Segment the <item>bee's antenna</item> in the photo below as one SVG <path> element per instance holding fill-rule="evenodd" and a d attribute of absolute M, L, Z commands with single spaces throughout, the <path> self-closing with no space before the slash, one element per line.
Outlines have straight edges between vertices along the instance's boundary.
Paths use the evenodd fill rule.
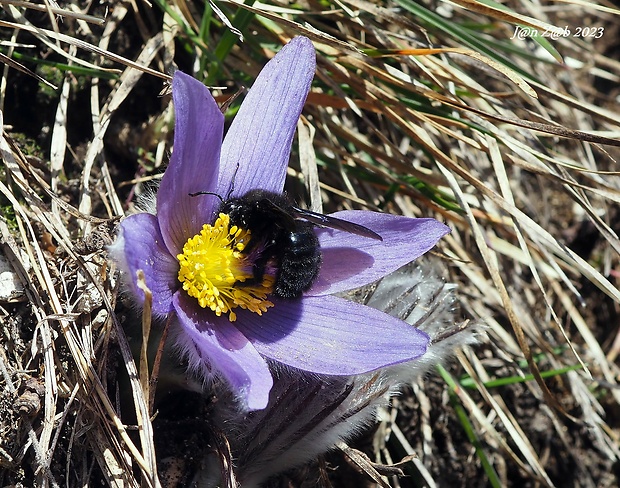
<path fill-rule="evenodd" d="M 240 166 L 240 164 L 241 163 L 237 162 L 235 171 L 232 178 L 231 183 L 226 199 L 229 200 L 234 190 L 234 187 L 236 176 Z"/>
<path fill-rule="evenodd" d="M 197 192 L 189 193 L 188 196 L 194 197 L 200 195 L 213 195 L 217 197 L 223 205 L 225 200 L 222 196 L 217 193 L 213 192 L 205 191 L 199 191 Z M 237 163 L 236 168 L 231 181 L 230 187 L 227 193 L 226 200 L 229 200 L 234 190 L 234 186 L 236 175 L 239 169 L 240 165 L 241 164 Z"/>
<path fill-rule="evenodd" d="M 223 198 L 218 194 L 213 192 L 203 191 L 198 191 L 200 192 L 189 193 L 188 195 L 192 197 L 194 197 L 200 195 L 212 195 L 217 197 L 220 201 L 222 203 L 224 202 Z"/>

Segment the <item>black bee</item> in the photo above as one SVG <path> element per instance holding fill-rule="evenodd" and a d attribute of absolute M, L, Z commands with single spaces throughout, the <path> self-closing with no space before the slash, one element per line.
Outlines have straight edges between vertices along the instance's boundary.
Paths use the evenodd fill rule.
<path fill-rule="evenodd" d="M 243 252 L 247 254 L 260 248 L 260 253 L 253 263 L 253 282 L 258 283 L 262 281 L 267 266 L 271 261 L 277 268 L 273 294 L 282 298 L 296 298 L 311 287 L 318 275 L 322 259 L 320 249 L 319 241 L 313 229 L 315 225 L 332 228 L 374 239 L 383 240 L 381 236 L 366 227 L 350 222 L 295 207 L 284 195 L 257 189 L 251 191 L 240 197 L 232 198 L 222 202 L 219 212 L 229 214 L 231 224 L 250 231 L 252 238 Z"/>

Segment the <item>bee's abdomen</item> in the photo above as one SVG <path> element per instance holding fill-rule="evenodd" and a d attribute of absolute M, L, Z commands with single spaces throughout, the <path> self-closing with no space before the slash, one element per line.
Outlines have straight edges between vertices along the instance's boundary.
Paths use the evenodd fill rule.
<path fill-rule="evenodd" d="M 300 222 L 297 232 L 291 232 L 286 237 L 286 242 L 283 247 L 274 289 L 274 294 L 283 298 L 296 298 L 311 287 L 318 275 L 321 263 L 321 255 L 319 243 L 311 224 L 305 225 Z"/>

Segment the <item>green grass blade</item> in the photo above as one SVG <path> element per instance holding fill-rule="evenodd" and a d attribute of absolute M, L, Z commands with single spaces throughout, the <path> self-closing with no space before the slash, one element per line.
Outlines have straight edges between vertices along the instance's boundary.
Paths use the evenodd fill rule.
<path fill-rule="evenodd" d="M 451 403 L 467 437 L 475 449 L 476 453 L 487 476 L 489 481 L 489 485 L 495 488 L 501 488 L 502 484 L 495 470 L 484 451 L 482 444 L 476 434 L 476 430 L 470 421 L 466 411 L 465 411 L 456 392 L 460 387 L 444 367 L 437 365 L 438 371 L 448 386 L 448 390 Z"/>

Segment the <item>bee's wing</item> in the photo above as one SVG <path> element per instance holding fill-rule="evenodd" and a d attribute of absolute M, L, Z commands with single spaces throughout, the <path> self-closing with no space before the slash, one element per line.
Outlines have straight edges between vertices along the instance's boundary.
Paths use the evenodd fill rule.
<path fill-rule="evenodd" d="M 366 237 L 382 241 L 384 240 L 381 236 L 370 229 L 361 225 L 326 215 L 295 207 L 292 207 L 295 216 L 306 220 L 319 226 L 331 228 Z"/>
<path fill-rule="evenodd" d="M 290 211 L 288 211 L 277 203 L 267 198 L 261 198 L 260 203 L 263 210 L 272 212 L 274 216 L 278 216 L 277 222 L 280 226 L 290 231 L 294 231 L 296 227 L 296 222 L 295 222 L 297 210 L 295 207 L 290 207 Z"/>

